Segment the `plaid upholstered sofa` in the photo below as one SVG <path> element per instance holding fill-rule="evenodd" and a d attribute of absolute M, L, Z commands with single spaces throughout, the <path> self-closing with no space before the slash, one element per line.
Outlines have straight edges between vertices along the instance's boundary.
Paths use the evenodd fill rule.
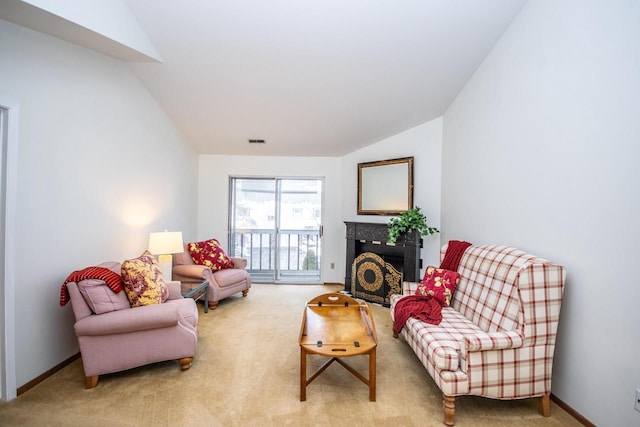
<path fill-rule="evenodd" d="M 464 251 L 457 270 L 461 275 L 450 306 L 442 309 L 442 320 L 439 325 L 428 324 L 414 318 L 409 319 L 400 332 L 443 393 L 444 424 L 453 426 L 455 413 L 455 395 L 475 395 L 498 399 L 514 399 L 540 397 L 540 411 L 543 416 L 549 416 L 552 367 L 556 335 L 566 273 L 563 267 L 511 247 L 503 246 L 481 246 L 471 245 Z M 391 300 L 390 312 L 393 319 L 395 305 L 403 296 L 415 293 L 418 283 L 404 282 L 402 295 L 394 295 Z M 441 249 L 441 258 L 446 254 L 447 245 Z"/>

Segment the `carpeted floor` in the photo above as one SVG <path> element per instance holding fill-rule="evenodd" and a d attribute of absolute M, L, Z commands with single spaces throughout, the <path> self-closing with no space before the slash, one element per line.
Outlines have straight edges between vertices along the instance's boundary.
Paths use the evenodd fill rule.
<path fill-rule="evenodd" d="M 198 353 L 190 370 L 181 373 L 177 362 L 165 362 L 101 377 L 96 389 L 85 391 L 81 360 L 76 361 L 9 403 L 0 403 L 0 426 L 285 426 L 442 426 L 441 394 L 403 338 L 393 339 L 388 309 L 372 305 L 379 341 L 377 352 L 377 402 L 368 401 L 368 387 L 335 363 L 307 387 L 307 402 L 299 401 L 299 354 L 298 337 L 302 313 L 306 302 L 318 294 L 338 291 L 338 286 L 304 285 L 275 285 L 255 284 L 246 299 L 239 294 L 221 302 L 217 309 L 206 314 L 200 304 Z M 500 401 L 475 397 L 458 397 L 456 401 L 456 426 L 580 426 L 577 421 L 552 402 L 551 417 L 545 419 L 537 411 L 538 400 Z M 349 359 L 351 364 L 366 375 L 368 363 L 366 356 Z M 308 358 L 308 372 L 312 372 L 325 361 L 316 355 Z"/>

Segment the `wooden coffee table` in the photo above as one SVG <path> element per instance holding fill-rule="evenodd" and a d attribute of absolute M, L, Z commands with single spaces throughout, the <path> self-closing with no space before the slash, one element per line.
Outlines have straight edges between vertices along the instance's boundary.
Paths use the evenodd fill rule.
<path fill-rule="evenodd" d="M 373 317 L 367 304 L 340 293 L 329 293 L 316 297 L 307 303 L 303 317 L 299 339 L 301 354 L 300 385 L 300 401 L 306 401 L 306 387 L 314 380 L 330 365 L 336 361 L 364 383 L 369 386 L 369 401 L 376 401 L 376 358 L 377 336 Z M 341 359 L 360 355 L 369 355 L 369 375 L 367 379 Z M 307 354 L 315 354 L 330 357 L 311 377 L 307 378 L 306 366 Z"/>

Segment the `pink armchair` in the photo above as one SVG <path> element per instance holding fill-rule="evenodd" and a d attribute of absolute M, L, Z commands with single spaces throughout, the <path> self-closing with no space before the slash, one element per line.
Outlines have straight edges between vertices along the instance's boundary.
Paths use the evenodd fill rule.
<path fill-rule="evenodd" d="M 176 282 L 167 282 L 169 289 L 169 297 L 165 303 L 132 308 L 128 305 L 128 301 L 124 290 L 116 294 L 108 288 L 104 281 L 96 279 L 90 279 L 66 283 L 76 321 L 74 327 L 79 345 L 86 379 L 85 388 L 90 389 L 96 387 L 100 375 L 117 372 L 152 363 L 169 360 L 179 360 L 182 370 L 188 370 L 197 350 L 197 332 L 198 312 L 194 300 L 183 298 L 180 292 L 180 284 Z M 100 265 L 120 274 L 120 263 L 112 262 Z M 90 299 L 93 309 L 87 301 L 87 289 L 101 297 Z"/>
<path fill-rule="evenodd" d="M 252 283 L 250 274 L 246 271 L 247 259 L 230 257 L 234 265 L 233 268 L 220 270 L 214 272 L 209 267 L 195 264 L 188 250 L 187 244 L 185 244 L 183 253 L 173 254 L 173 279 L 188 282 L 201 281 L 206 280 L 209 284 L 209 309 L 215 309 L 219 301 L 238 292 L 242 292 L 243 297 L 247 296 Z"/>

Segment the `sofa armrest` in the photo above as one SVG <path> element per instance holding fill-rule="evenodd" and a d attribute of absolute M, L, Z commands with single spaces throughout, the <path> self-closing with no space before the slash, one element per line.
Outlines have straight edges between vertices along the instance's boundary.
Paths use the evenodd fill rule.
<path fill-rule="evenodd" d="M 402 295 L 414 295 L 416 292 L 419 282 L 410 282 L 406 281 L 402 283 Z"/>
<path fill-rule="evenodd" d="M 180 317 L 178 307 L 174 304 L 157 304 L 153 305 L 132 308 L 96 315 L 92 315 L 84 318 L 75 323 L 74 328 L 77 336 L 94 336 L 118 334 L 163 328 L 173 326 L 177 324 Z"/>
<path fill-rule="evenodd" d="M 484 332 L 464 335 L 464 348 L 467 353 L 472 352 L 496 350 L 519 348 L 523 346 L 523 337 L 518 331 L 508 331 L 506 332 Z"/>
<path fill-rule="evenodd" d="M 237 269 L 246 269 L 247 264 L 247 260 L 243 258 L 232 257 L 230 258 L 234 265 L 234 268 Z"/>

